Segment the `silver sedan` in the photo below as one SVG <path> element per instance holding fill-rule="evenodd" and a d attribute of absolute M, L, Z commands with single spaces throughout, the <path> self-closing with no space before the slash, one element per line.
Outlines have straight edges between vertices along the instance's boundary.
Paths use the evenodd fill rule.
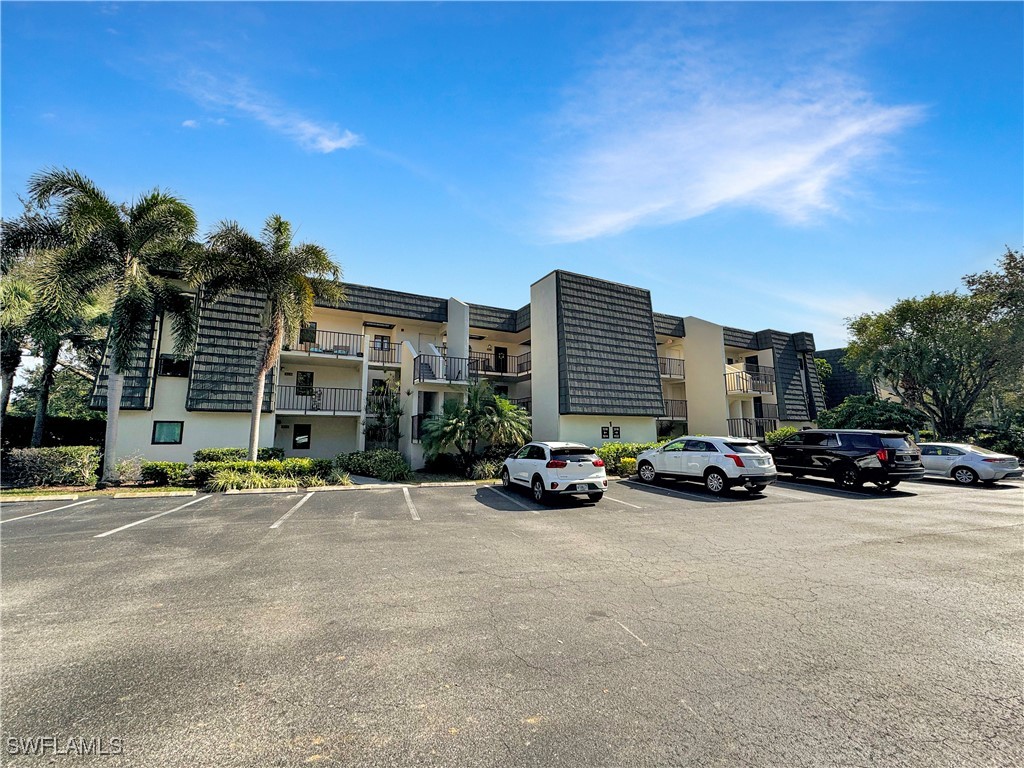
<path fill-rule="evenodd" d="M 964 485 L 969 485 L 981 482 L 990 483 L 1009 478 L 1017 478 L 1022 476 L 1022 470 L 1017 457 L 1006 454 L 997 453 L 975 445 L 960 443 L 931 443 L 919 443 L 921 458 L 927 475 L 949 477 Z"/>

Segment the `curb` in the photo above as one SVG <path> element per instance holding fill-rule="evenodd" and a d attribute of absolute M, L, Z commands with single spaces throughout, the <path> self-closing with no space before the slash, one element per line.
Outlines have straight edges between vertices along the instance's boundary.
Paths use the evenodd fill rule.
<path fill-rule="evenodd" d="M 5 503 L 48 501 L 73 501 L 79 498 L 78 494 L 70 495 L 44 495 L 22 496 L 0 496 L 0 502 Z"/>
<path fill-rule="evenodd" d="M 370 484 L 366 485 L 330 486 L 320 486 L 303 489 L 308 492 L 337 491 L 356 491 L 361 490 L 365 491 L 384 490 L 394 490 L 404 488 L 412 488 L 417 486 L 405 484 Z"/>
<path fill-rule="evenodd" d="M 248 489 L 238 490 L 228 490 L 223 493 L 232 495 L 239 494 L 254 494 L 277 493 L 297 493 L 299 489 L 296 487 L 285 487 L 281 488 Z"/>
<path fill-rule="evenodd" d="M 113 499 L 136 499 L 155 498 L 178 497 L 191 497 L 196 495 L 196 491 L 170 491 L 166 492 L 125 493 L 115 493 Z"/>
<path fill-rule="evenodd" d="M 439 482 L 427 482 L 409 487 L 417 487 L 421 488 L 434 487 L 453 487 L 476 486 L 478 485 L 477 481 L 443 481 Z M 479 483 L 485 485 L 489 483 Z"/>

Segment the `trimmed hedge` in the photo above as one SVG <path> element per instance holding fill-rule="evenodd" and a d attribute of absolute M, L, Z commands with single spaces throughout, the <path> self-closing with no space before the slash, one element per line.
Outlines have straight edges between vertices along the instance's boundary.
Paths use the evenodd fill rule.
<path fill-rule="evenodd" d="M 390 449 L 375 450 L 340 454 L 334 459 L 334 464 L 337 469 L 350 474 L 372 477 L 389 482 L 397 482 L 409 479 L 412 474 L 412 469 L 400 452 Z"/>
<path fill-rule="evenodd" d="M 290 458 L 288 459 L 251 462 L 245 461 L 235 461 L 215 462 L 211 461 L 197 462 L 192 465 L 192 474 L 195 484 L 200 487 L 209 487 L 214 475 L 219 472 L 226 471 L 251 474 L 255 473 L 271 478 L 308 476 L 316 474 L 314 470 L 314 460 L 307 458 Z"/>
<path fill-rule="evenodd" d="M 189 464 L 182 462 L 154 461 L 152 462 L 143 462 L 141 468 L 141 478 L 143 482 L 153 483 L 160 486 L 172 485 L 179 486 L 187 484 L 191 480 Z"/>
<path fill-rule="evenodd" d="M 100 457 L 100 449 L 94 446 L 63 446 L 59 447 L 12 449 L 7 458 L 6 478 L 14 484 L 24 486 L 95 485 Z"/>
<path fill-rule="evenodd" d="M 595 449 L 595 453 L 605 462 L 606 472 L 611 475 L 622 475 L 620 463 L 623 458 L 630 458 L 635 459 L 640 452 L 664 445 L 665 441 L 650 443 L 607 443 Z"/>
<path fill-rule="evenodd" d="M 620 459 L 619 464 L 619 476 L 624 477 L 629 477 L 636 474 L 637 462 L 636 458 L 626 456 Z"/>
<path fill-rule="evenodd" d="M 767 432 L 765 435 L 765 443 L 768 445 L 776 445 L 791 436 L 797 434 L 798 430 L 793 427 L 785 426 L 776 430 Z"/>
<path fill-rule="evenodd" d="M 248 451 L 244 448 L 205 448 L 194 451 L 193 458 L 194 462 L 222 462 L 243 461 L 247 459 Z M 264 447 L 257 450 L 257 461 L 284 460 L 284 449 L 275 447 Z"/>

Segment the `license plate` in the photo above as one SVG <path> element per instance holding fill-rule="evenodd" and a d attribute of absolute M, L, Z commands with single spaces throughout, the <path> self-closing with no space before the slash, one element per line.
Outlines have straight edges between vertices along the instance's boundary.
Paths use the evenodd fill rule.
<path fill-rule="evenodd" d="M 576 486 L 576 490 L 579 491 L 584 491 L 588 489 L 588 486 L 585 484 L 577 484 Z"/>

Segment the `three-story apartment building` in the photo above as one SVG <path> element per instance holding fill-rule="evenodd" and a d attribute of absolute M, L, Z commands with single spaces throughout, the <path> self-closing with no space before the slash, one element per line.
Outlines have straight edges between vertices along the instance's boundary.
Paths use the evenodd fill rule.
<path fill-rule="evenodd" d="M 260 427 L 260 446 L 281 446 L 287 455 L 325 457 L 365 448 L 367 425 L 374 421 L 375 402 L 393 381 L 401 409 L 397 447 L 416 466 L 422 465 L 422 423 L 442 410 L 445 399 L 462 398 L 471 382 L 487 378 L 495 390 L 531 413 L 534 439 L 577 441 L 593 445 L 611 441 L 646 442 L 686 432 L 757 437 L 782 425 L 810 426 L 824 404 L 813 361 L 814 339 L 809 332 L 747 331 L 696 318 L 654 313 L 649 291 L 557 269 L 531 285 L 529 303 L 514 310 L 348 284 L 346 301 L 337 307 L 320 303 L 296 343 L 283 349 L 278 367 L 268 375 Z M 237 295 L 212 303 L 200 299 L 200 333 L 195 353 L 187 360 L 174 357 L 170 326 L 155 317 L 150 337 L 138 347 L 126 376 L 117 455 L 141 454 L 152 460 L 188 460 L 198 447 L 246 445 L 261 303 L 256 297 Z M 102 370 L 93 398 L 93 407 L 105 407 L 106 377 Z"/>

